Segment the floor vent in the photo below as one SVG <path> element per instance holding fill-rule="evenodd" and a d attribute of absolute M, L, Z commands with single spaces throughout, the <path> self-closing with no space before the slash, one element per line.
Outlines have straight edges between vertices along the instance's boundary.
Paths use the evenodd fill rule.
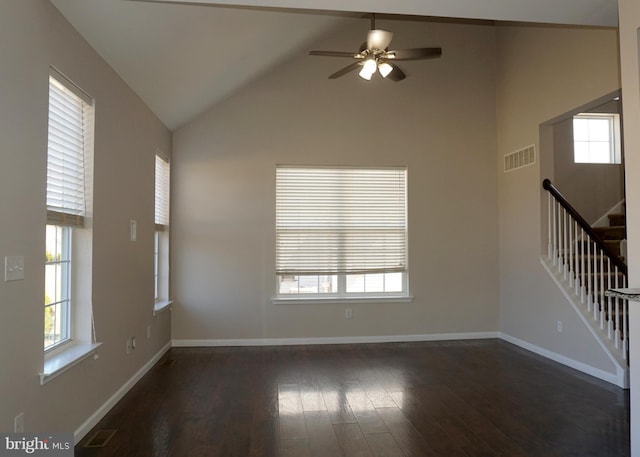
<path fill-rule="evenodd" d="M 166 367 L 170 367 L 171 366 L 175 363 L 175 359 L 168 359 L 164 361 L 162 365 Z"/>
<path fill-rule="evenodd" d="M 508 172 L 531 165 L 535 163 L 535 147 L 536 146 L 532 145 L 519 150 L 505 155 L 504 158 L 504 172 Z"/>
<path fill-rule="evenodd" d="M 86 443 L 84 446 L 86 448 L 98 448 L 105 447 L 110 440 L 116 432 L 116 430 L 98 430 Z"/>

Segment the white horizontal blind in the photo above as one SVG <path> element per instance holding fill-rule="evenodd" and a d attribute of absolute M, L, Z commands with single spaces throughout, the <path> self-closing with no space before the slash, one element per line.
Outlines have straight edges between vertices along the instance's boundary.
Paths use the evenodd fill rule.
<path fill-rule="evenodd" d="M 85 147 L 87 140 L 87 133 L 88 111 L 92 106 L 56 78 L 49 76 L 49 115 L 48 138 L 47 171 L 47 220 L 49 224 L 71 226 L 82 226 L 84 222 L 85 210 Z"/>
<path fill-rule="evenodd" d="M 399 272 L 406 271 L 407 265 L 406 168 L 360 168 L 287 167 L 281 166 L 276 169 L 276 271 L 278 275 L 301 275 Z"/>
<path fill-rule="evenodd" d="M 163 230 L 167 228 L 169 224 L 170 192 L 170 173 L 169 162 L 158 155 L 156 155 L 155 160 L 155 222 L 157 230 Z"/>

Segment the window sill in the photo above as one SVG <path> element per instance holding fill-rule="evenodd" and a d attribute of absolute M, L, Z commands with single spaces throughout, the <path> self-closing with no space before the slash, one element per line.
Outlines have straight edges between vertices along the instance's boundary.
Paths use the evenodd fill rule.
<path fill-rule="evenodd" d="M 75 344 L 53 356 L 45 359 L 44 364 L 43 371 L 40 375 L 40 383 L 43 385 L 59 375 L 95 353 L 97 349 L 102 343 L 93 343 L 91 344 Z"/>
<path fill-rule="evenodd" d="M 155 316 L 156 315 L 167 309 L 170 309 L 170 307 L 173 303 L 173 300 L 159 300 L 155 302 L 154 307 L 153 315 Z"/>
<path fill-rule="evenodd" d="M 305 297 L 295 296 L 297 297 L 279 297 L 271 299 L 272 304 L 312 304 L 335 303 L 407 303 L 413 301 L 413 296 L 375 296 L 365 297 L 361 296 L 357 297 Z"/>

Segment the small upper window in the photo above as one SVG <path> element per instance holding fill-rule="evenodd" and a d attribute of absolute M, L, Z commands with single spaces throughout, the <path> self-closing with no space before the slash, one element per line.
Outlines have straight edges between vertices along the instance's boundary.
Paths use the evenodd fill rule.
<path fill-rule="evenodd" d="M 576 115 L 573 119 L 574 163 L 615 164 L 621 163 L 620 142 L 620 120 L 618 114 L 610 113 L 583 113 Z"/>

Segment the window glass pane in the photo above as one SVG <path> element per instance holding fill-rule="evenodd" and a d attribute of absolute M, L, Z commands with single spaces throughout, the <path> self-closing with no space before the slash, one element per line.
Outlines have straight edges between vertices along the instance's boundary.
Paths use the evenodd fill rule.
<path fill-rule="evenodd" d="M 45 294 L 44 298 L 45 312 L 44 335 L 44 345 L 46 349 L 69 338 L 70 274 L 70 227 L 46 225 L 45 274 Z"/>
<path fill-rule="evenodd" d="M 365 290 L 367 293 L 374 292 L 384 292 L 384 274 L 383 273 L 379 274 L 367 274 L 365 277 Z"/>
<path fill-rule="evenodd" d="M 601 141 L 608 142 L 610 139 L 610 119 L 592 119 L 588 121 L 589 123 L 589 141 Z"/>
<path fill-rule="evenodd" d="M 159 232 L 155 231 L 154 234 L 154 299 L 157 300 L 159 296 L 159 283 L 158 285 L 159 273 Z"/>
<path fill-rule="evenodd" d="M 574 142 L 574 161 L 577 163 L 590 163 L 589 156 L 589 142 Z"/>
<path fill-rule="evenodd" d="M 573 123 L 573 135 L 574 141 L 589 141 L 589 131 L 588 122 L 586 119 L 574 118 Z"/>
<path fill-rule="evenodd" d="M 297 276 L 292 276 L 287 275 L 283 276 L 279 276 L 279 294 L 298 294 L 298 285 Z"/>
<path fill-rule="evenodd" d="M 337 293 L 338 291 L 337 276 L 333 275 L 325 275 L 319 277 L 319 284 L 320 288 L 319 293 Z"/>
<path fill-rule="evenodd" d="M 59 342 L 62 338 L 62 320 L 61 304 L 53 304 L 55 305 L 45 306 L 45 316 L 44 320 L 45 324 L 44 329 L 44 347 L 47 348 Z"/>
<path fill-rule="evenodd" d="M 49 304 L 59 302 L 62 298 L 62 276 L 61 265 L 59 264 L 47 264 L 45 267 L 45 304 Z"/>
<path fill-rule="evenodd" d="M 399 272 L 395 273 L 385 273 L 385 292 L 401 292 L 403 289 L 403 274 Z"/>
<path fill-rule="evenodd" d="M 319 293 L 319 276 L 310 276 L 304 275 L 306 276 L 299 276 L 298 281 L 299 293 L 303 294 L 308 293 Z"/>
<path fill-rule="evenodd" d="M 365 293 L 365 274 L 359 274 L 357 275 L 346 275 L 346 293 Z"/>
<path fill-rule="evenodd" d="M 590 144 L 590 155 L 589 153 L 591 163 L 612 163 L 610 147 L 609 143 L 594 142 Z"/>

